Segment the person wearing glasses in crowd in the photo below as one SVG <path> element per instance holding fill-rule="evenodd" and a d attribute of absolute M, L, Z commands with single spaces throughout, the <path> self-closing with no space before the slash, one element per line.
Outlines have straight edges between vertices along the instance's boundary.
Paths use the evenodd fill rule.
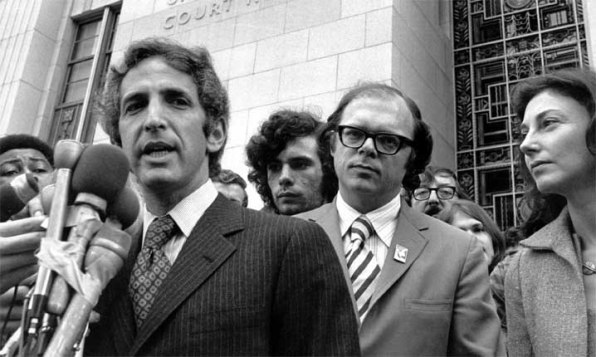
<path fill-rule="evenodd" d="M 499 320 L 489 291 L 488 276 L 481 246 L 476 239 L 456 228 L 411 209 L 404 201 L 400 191 L 418 187 L 419 175 L 428 163 L 432 152 L 432 138 L 427 124 L 423 122 L 417 105 L 399 90 L 381 83 L 366 83 L 353 88 L 344 95 L 329 119 L 323 135 L 325 145 L 329 145 L 340 189 L 333 202 L 297 216 L 318 223 L 325 229 L 335 248 L 344 270 L 346 281 L 351 288 L 355 313 L 361 324 L 359 333 L 363 356 L 390 355 L 501 355 L 504 351 L 500 336 Z"/>
<path fill-rule="evenodd" d="M 516 85 L 512 96 L 514 112 L 521 121 L 520 168 L 526 182 L 526 202 L 531 211 L 521 230 L 528 238 L 520 242 L 520 251 L 513 256 L 505 277 L 505 294 L 508 352 L 513 356 L 596 356 L 596 94 L 596 72 L 576 69 L 565 70 L 527 79 Z"/>
<path fill-rule="evenodd" d="M 443 210 L 448 209 L 452 200 L 459 199 L 469 199 L 468 195 L 464 192 L 460 185 L 454 172 L 448 168 L 440 167 L 428 166 L 421 176 L 420 185 L 411 192 L 411 204 L 414 209 L 425 214 L 436 217 Z"/>

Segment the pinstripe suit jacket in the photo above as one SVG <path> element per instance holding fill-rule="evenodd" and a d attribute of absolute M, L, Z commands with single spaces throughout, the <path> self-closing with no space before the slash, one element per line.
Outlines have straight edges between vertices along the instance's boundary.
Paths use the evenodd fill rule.
<path fill-rule="evenodd" d="M 466 356 L 487 356 L 504 355 L 504 345 L 500 338 L 500 323 L 489 291 L 488 270 L 483 257 L 481 247 L 477 240 L 461 231 L 438 220 L 414 211 L 402 200 L 395 233 L 373 295 L 369 311 L 360 328 L 360 340 L 363 356 L 443 356 L 447 355 Z M 350 279 L 345 259 L 342 239 L 339 228 L 339 216 L 334 202 L 297 216 L 318 223 L 325 229 L 341 260 L 346 282 Z M 408 250 L 406 261 L 402 263 L 394 259 L 397 244 Z"/>
<path fill-rule="evenodd" d="M 243 208 L 219 195 L 196 225 L 155 298 L 151 312 L 140 329 L 136 331 L 132 306 L 127 287 L 132 266 L 140 248 L 133 249 L 122 272 L 111 282 L 98 305 L 102 318 L 97 326 L 93 326 L 85 348 L 86 355 L 355 355 L 359 354 L 357 323 L 341 268 L 333 248 L 323 230 L 316 225 L 292 218 L 261 213 Z"/>

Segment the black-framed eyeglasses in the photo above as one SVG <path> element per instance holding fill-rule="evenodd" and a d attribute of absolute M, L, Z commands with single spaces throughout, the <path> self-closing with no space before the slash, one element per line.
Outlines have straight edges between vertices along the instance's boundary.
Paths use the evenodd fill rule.
<path fill-rule="evenodd" d="M 413 193 L 413 197 L 417 200 L 428 200 L 432 191 L 436 192 L 438 198 L 442 200 L 447 200 L 453 198 L 456 192 L 456 188 L 451 186 L 440 186 L 442 187 L 432 188 L 423 187 L 415 189 Z"/>
<path fill-rule="evenodd" d="M 394 155 L 402 148 L 404 144 L 411 146 L 413 141 L 401 135 L 386 133 L 377 133 L 373 134 L 359 128 L 344 125 L 340 125 L 338 128 L 339 137 L 342 144 L 347 147 L 357 149 L 361 147 L 369 137 L 372 138 L 376 150 L 380 153 L 388 155 Z"/>

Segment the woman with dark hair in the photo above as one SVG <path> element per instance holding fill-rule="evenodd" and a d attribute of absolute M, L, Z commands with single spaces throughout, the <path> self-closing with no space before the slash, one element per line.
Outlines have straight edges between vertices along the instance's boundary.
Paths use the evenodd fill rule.
<path fill-rule="evenodd" d="M 518 117 L 523 120 L 521 124 L 520 167 L 527 183 L 526 202 L 532 212 L 521 229 L 528 238 L 520 243 L 520 250 L 513 258 L 505 278 L 505 298 L 507 321 L 508 353 L 514 356 L 546 355 L 551 356 L 596 356 L 596 158 L 595 141 L 596 73 L 585 70 L 566 70 L 528 79 L 517 85 L 513 94 L 513 104 Z"/>
<path fill-rule="evenodd" d="M 491 272 L 496 265 L 504 257 L 505 251 L 505 239 L 497 225 L 486 212 L 485 210 L 473 201 L 461 199 L 451 201 L 451 206 L 440 213 L 437 218 L 451 225 L 461 229 L 476 237 L 482 245 L 484 254 L 488 265 L 488 271 Z"/>

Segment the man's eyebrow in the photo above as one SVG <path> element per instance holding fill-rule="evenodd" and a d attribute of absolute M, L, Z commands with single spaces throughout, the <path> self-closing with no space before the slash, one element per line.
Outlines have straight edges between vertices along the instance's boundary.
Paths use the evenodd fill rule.
<path fill-rule="evenodd" d="M 166 96 L 172 96 L 183 95 L 187 96 L 188 94 L 189 93 L 185 90 L 180 88 L 174 87 L 168 87 L 161 90 L 160 91 L 161 93 Z"/>
<path fill-rule="evenodd" d="M 42 162 L 47 164 L 51 166 L 48 161 L 47 158 L 43 157 L 34 157 L 32 156 L 27 158 L 29 158 L 29 160 L 37 162 Z"/>
<path fill-rule="evenodd" d="M 21 161 L 20 159 L 16 158 L 10 158 L 12 159 L 7 159 L 3 161 L 0 162 L 0 165 L 9 164 L 13 164 L 20 163 Z"/>
<path fill-rule="evenodd" d="M 121 104 L 134 100 L 137 100 L 146 96 L 143 91 L 134 91 L 136 92 L 131 92 L 127 93 L 123 96 L 121 100 Z"/>
<path fill-rule="evenodd" d="M 305 155 L 301 154 L 303 155 L 294 156 L 288 159 L 288 161 L 313 161 L 313 159 L 309 156 Z"/>

